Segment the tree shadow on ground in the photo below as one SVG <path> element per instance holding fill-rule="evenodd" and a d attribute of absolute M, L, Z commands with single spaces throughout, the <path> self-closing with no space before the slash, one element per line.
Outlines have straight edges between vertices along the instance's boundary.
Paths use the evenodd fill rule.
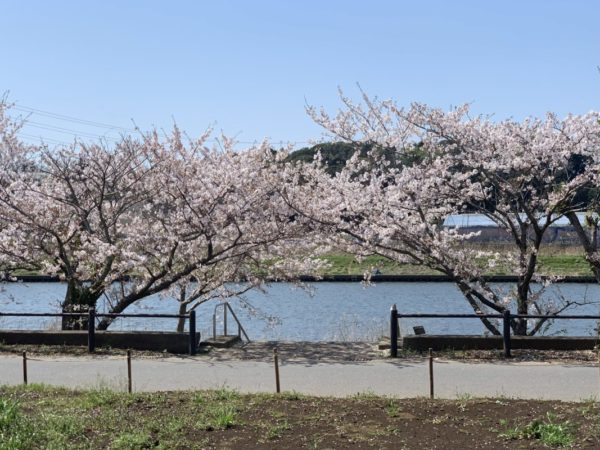
<path fill-rule="evenodd" d="M 365 362 L 383 359 L 383 353 L 377 350 L 375 344 L 360 342 L 285 342 L 269 341 L 267 342 L 253 342 L 228 348 L 212 348 L 208 354 L 211 360 L 219 361 L 234 360 L 250 360 L 268 362 L 272 362 L 274 357 L 274 349 L 277 348 L 280 363 L 350 363 Z"/>

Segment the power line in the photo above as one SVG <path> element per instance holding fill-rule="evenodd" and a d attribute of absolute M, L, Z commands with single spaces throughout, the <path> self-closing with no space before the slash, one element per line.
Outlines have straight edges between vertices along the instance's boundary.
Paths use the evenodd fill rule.
<path fill-rule="evenodd" d="M 30 126 L 36 128 L 67 134 L 70 134 L 74 136 L 80 136 L 99 139 L 103 139 L 115 141 L 118 141 L 119 139 L 114 138 L 103 135 L 99 135 L 91 133 L 65 128 L 33 121 L 28 121 L 24 123 L 24 127 Z"/>
<path fill-rule="evenodd" d="M 13 105 L 11 109 L 38 115 L 49 118 L 89 126 L 106 129 L 113 131 L 119 131 L 129 133 L 140 133 L 139 129 L 128 128 L 101 122 L 98 122 L 43 110 L 22 105 Z M 102 140 L 118 142 L 118 138 L 82 131 L 72 129 L 35 121 L 25 121 L 24 126 L 31 126 L 31 127 L 64 134 L 68 134 L 77 137 L 85 137 Z M 269 140 L 271 144 L 282 146 L 289 145 L 303 145 L 310 144 L 310 141 Z M 235 141 L 235 145 L 254 145 L 262 141 L 262 139 L 251 141 Z M 211 138 L 209 142 L 220 143 L 221 141 L 216 138 Z M 62 142 L 52 138 L 47 138 L 48 141 L 52 140 L 58 143 Z"/>
<path fill-rule="evenodd" d="M 46 142 L 59 145 L 64 145 L 66 146 L 71 145 L 70 143 L 58 140 L 51 138 L 42 138 L 41 136 L 37 136 L 21 132 L 17 133 L 20 137 L 24 137 L 37 140 L 37 141 L 42 142 Z"/>
<path fill-rule="evenodd" d="M 130 132 L 135 132 L 138 130 L 131 128 L 127 128 L 115 125 L 83 119 L 75 117 L 62 114 L 56 113 L 51 112 L 21 105 L 15 105 L 11 108 L 19 111 L 33 113 L 65 121 L 68 121 L 91 126 L 108 129 L 119 130 Z"/>

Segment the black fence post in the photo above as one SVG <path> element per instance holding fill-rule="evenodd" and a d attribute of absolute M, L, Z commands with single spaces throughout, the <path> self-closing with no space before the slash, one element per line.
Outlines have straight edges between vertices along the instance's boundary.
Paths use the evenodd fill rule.
<path fill-rule="evenodd" d="M 197 351 L 196 330 L 196 315 L 195 310 L 191 310 L 189 314 L 189 355 L 196 355 Z"/>
<path fill-rule="evenodd" d="M 87 325 L 88 335 L 88 352 L 91 353 L 95 352 L 95 308 L 91 307 L 88 311 L 88 321 Z"/>
<path fill-rule="evenodd" d="M 504 358 L 512 358 L 511 351 L 511 336 L 510 323 L 511 315 L 509 310 L 505 310 L 503 313 L 503 338 Z"/>
<path fill-rule="evenodd" d="M 28 384 L 27 365 L 27 356 L 25 351 L 23 351 L 22 353 L 22 357 L 23 377 L 23 384 L 26 385 Z"/>
<path fill-rule="evenodd" d="M 390 311 L 390 355 L 394 358 L 398 356 L 398 316 L 396 304 L 393 304 Z"/>

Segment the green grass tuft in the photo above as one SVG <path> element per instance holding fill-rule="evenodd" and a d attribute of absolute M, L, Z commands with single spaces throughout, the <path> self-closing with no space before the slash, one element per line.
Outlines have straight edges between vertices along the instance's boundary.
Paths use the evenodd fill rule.
<path fill-rule="evenodd" d="M 573 427 L 569 421 L 562 422 L 557 422 L 555 415 L 548 413 L 545 420 L 537 419 L 524 426 L 517 426 L 513 428 L 509 428 L 504 432 L 499 435 L 507 439 L 530 440 L 538 440 L 547 446 L 562 447 L 572 446 L 574 440 Z M 506 421 L 500 423 L 506 425 Z"/>

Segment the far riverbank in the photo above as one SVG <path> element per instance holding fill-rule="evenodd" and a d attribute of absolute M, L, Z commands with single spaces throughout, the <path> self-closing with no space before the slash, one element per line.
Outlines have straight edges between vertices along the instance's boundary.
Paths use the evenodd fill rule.
<path fill-rule="evenodd" d="M 445 275 L 433 274 L 379 274 L 377 275 L 371 275 L 370 279 L 372 283 L 381 282 L 452 282 L 451 278 Z M 307 276 L 303 276 L 299 277 L 300 281 L 305 282 L 361 282 L 365 279 L 363 275 L 353 274 L 328 274 L 321 277 Z M 11 281 L 31 283 L 40 282 L 60 282 L 59 277 L 43 275 L 20 275 L 15 277 Z M 585 276 L 581 275 L 565 275 L 556 280 L 557 283 L 597 283 L 595 277 L 589 275 Z M 488 282 L 501 283 L 510 283 L 518 281 L 518 277 L 514 275 L 488 275 L 483 278 Z M 272 281 L 277 283 L 277 280 Z"/>

